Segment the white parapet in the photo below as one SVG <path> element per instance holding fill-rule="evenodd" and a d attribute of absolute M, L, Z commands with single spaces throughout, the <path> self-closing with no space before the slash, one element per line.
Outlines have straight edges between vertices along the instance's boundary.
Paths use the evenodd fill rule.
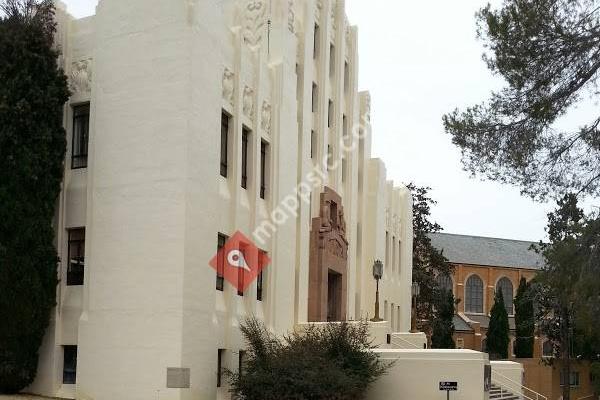
<path fill-rule="evenodd" d="M 419 332 L 415 333 L 405 332 L 396 332 L 391 334 L 391 340 L 388 348 L 397 349 L 425 349 L 427 346 L 427 338 L 424 332 Z"/>
<path fill-rule="evenodd" d="M 458 390 L 450 392 L 449 399 L 486 400 L 490 397 L 485 384 L 485 366 L 490 364 L 487 354 L 471 350 L 447 350 L 437 349 L 433 350 L 417 349 L 381 349 L 375 351 L 383 362 L 392 362 L 393 364 L 389 371 L 369 389 L 365 400 L 415 399 L 422 400 L 435 400 L 446 399 L 446 392 L 440 390 L 440 382 L 456 382 Z"/>

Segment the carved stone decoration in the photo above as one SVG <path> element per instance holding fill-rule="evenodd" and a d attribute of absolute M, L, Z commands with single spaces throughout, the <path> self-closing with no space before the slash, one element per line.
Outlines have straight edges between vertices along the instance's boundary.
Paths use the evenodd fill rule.
<path fill-rule="evenodd" d="M 245 4 L 243 12 L 243 37 L 245 42 L 251 46 L 255 46 L 259 45 L 265 32 L 267 5 L 264 0 L 245 0 Z"/>
<path fill-rule="evenodd" d="M 233 106 L 234 100 L 234 73 L 226 66 L 223 73 L 222 82 L 222 95 L 224 100 Z"/>
<path fill-rule="evenodd" d="M 261 126 L 263 130 L 267 133 L 270 133 L 271 129 L 272 109 L 271 105 L 265 100 L 262 105 L 261 114 Z"/>
<path fill-rule="evenodd" d="M 294 4 L 294 0 L 288 0 L 288 28 L 290 32 L 294 34 L 295 32 L 295 15 Z"/>
<path fill-rule="evenodd" d="M 322 0 L 317 0 L 317 6 L 315 9 L 315 20 L 318 22 L 320 18 L 321 12 L 323 6 L 322 4 Z"/>
<path fill-rule="evenodd" d="M 308 313 L 308 320 L 312 322 L 327 321 L 340 321 L 346 319 L 347 277 L 348 261 L 348 242 L 346 238 L 346 225 L 341 197 L 329 187 L 325 187 L 320 196 L 320 209 L 319 216 L 312 219 L 310 238 L 309 280 Z"/>
<path fill-rule="evenodd" d="M 330 16 L 331 20 L 331 27 L 333 31 L 334 32 L 335 32 L 337 28 L 336 13 L 336 4 L 335 0 L 331 0 Z"/>
<path fill-rule="evenodd" d="M 70 88 L 73 93 L 87 93 L 91 91 L 92 73 L 92 59 L 86 59 L 78 61 L 72 63 L 71 73 L 70 80 Z"/>
<path fill-rule="evenodd" d="M 347 53 L 348 53 L 350 48 L 351 48 L 352 40 L 351 35 L 351 31 L 348 24 L 346 24 L 345 37 Z"/>
<path fill-rule="evenodd" d="M 366 123 L 370 123 L 371 121 L 371 98 L 369 93 L 366 93 L 364 97 L 363 113 L 361 116 L 362 121 Z"/>
<path fill-rule="evenodd" d="M 251 119 L 253 118 L 254 114 L 254 89 L 251 88 L 247 86 L 244 87 L 243 96 L 243 111 L 244 115 Z"/>

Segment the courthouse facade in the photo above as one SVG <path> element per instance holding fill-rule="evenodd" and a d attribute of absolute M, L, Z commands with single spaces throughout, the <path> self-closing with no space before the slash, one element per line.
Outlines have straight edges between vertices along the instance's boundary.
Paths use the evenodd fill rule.
<path fill-rule="evenodd" d="M 28 392 L 78 399 L 205 399 L 230 398 L 221 370 L 237 368 L 245 348 L 238 327 L 245 317 L 255 315 L 279 335 L 307 322 L 372 318 L 376 294 L 371 265 L 377 258 L 385 264 L 380 288 L 381 312 L 392 332 L 409 331 L 412 246 L 412 202 L 409 190 L 387 181 L 384 162 L 371 158 L 371 101 L 368 92 L 358 92 L 357 29 L 347 23 L 344 0 L 100 0 L 94 16 L 74 20 L 59 3 L 57 43 L 62 53 L 61 62 L 70 80 L 72 96 L 65 108 L 64 123 L 69 138 L 63 187 L 57 206 L 55 225 L 61 265 L 56 309 L 41 350 L 38 375 Z M 271 261 L 259 278 L 241 293 L 208 264 L 219 248 L 237 231 L 244 233 Z"/>

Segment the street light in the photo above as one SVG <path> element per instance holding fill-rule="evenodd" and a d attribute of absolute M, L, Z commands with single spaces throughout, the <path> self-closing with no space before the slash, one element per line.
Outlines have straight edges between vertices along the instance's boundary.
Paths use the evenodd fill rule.
<path fill-rule="evenodd" d="M 420 292 L 420 287 L 418 283 L 413 281 L 412 284 L 411 290 L 412 298 L 412 305 L 411 328 L 411 333 L 418 333 L 417 324 L 417 297 L 419 296 Z"/>
<path fill-rule="evenodd" d="M 383 321 L 379 315 L 379 281 L 383 275 L 383 264 L 380 260 L 376 260 L 373 265 L 373 276 L 376 281 L 376 285 L 377 289 L 376 289 L 375 312 L 375 317 L 370 320 L 373 322 L 379 322 Z"/>

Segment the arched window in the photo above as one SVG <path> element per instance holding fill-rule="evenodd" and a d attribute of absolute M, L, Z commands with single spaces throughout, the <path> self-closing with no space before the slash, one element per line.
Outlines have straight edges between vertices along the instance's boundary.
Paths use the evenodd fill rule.
<path fill-rule="evenodd" d="M 509 315 L 513 315 L 513 286 L 511 281 L 508 278 L 504 277 L 497 282 L 496 290 L 500 290 L 502 294 L 506 310 Z"/>
<path fill-rule="evenodd" d="M 542 349 L 542 356 L 545 357 L 553 357 L 554 355 L 554 348 L 552 342 L 549 340 L 547 340 L 543 342 Z"/>
<path fill-rule="evenodd" d="M 452 280 L 449 275 L 441 274 L 436 277 L 436 281 L 440 290 L 443 290 L 453 292 L 453 284 Z"/>
<path fill-rule="evenodd" d="M 477 275 L 473 275 L 466 281 L 465 296 L 465 311 L 469 313 L 483 313 L 483 283 L 481 279 Z"/>

